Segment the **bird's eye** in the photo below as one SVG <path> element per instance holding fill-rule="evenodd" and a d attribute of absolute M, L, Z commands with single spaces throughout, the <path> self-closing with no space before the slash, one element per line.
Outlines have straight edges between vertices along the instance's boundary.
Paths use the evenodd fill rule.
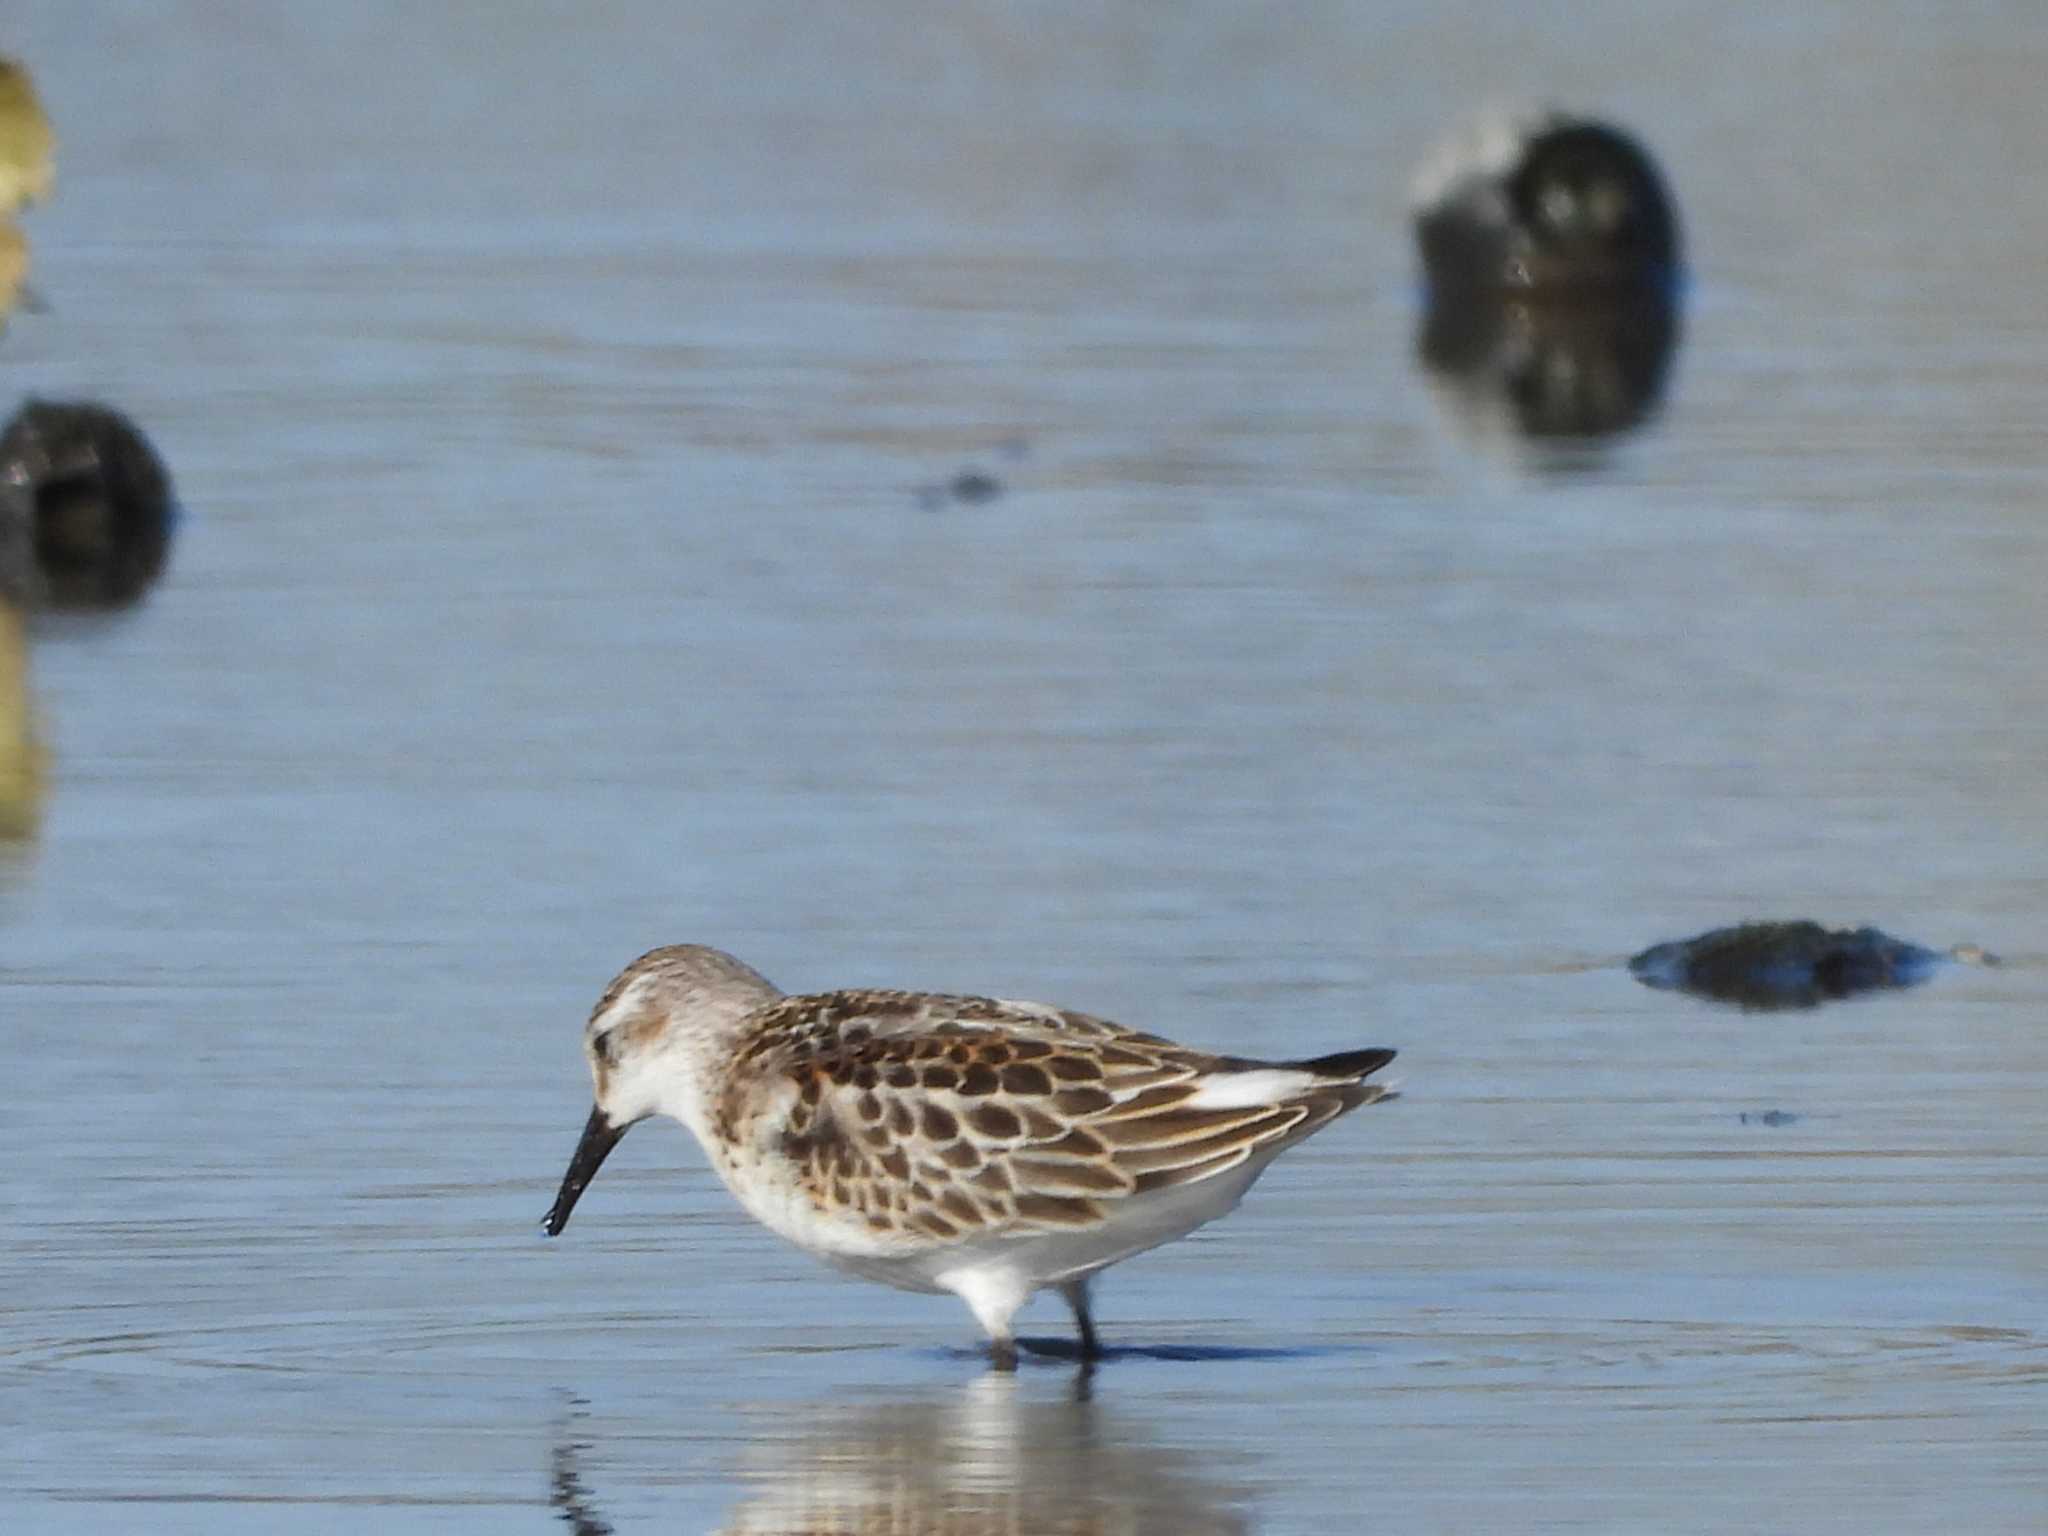
<path fill-rule="evenodd" d="M 592 1037 L 591 1049 L 595 1057 L 607 1066 L 616 1065 L 614 1031 L 607 1030 Z"/>

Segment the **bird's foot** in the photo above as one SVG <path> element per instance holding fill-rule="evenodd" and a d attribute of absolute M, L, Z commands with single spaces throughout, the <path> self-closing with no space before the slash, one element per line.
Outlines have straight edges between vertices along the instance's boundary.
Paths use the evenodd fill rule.
<path fill-rule="evenodd" d="M 1099 1337 L 1091 1321 L 1083 1317 L 1080 1323 L 1077 1356 L 1083 1362 L 1091 1365 L 1102 1360 L 1106 1356 Z"/>

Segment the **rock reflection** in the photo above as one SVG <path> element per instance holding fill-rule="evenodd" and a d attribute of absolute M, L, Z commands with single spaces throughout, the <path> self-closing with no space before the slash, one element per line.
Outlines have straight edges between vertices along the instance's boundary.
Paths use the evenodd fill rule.
<path fill-rule="evenodd" d="M 1418 336 L 1417 353 L 1465 436 L 1491 440 L 1503 434 L 1532 439 L 1600 438 L 1628 431 L 1650 419 L 1658 409 L 1681 332 L 1676 306 L 1666 292 L 1648 289 L 1633 293 L 1547 298 L 1496 293 L 1463 293 L 1433 299 Z"/>
<path fill-rule="evenodd" d="M 1805 1009 L 1868 992 L 1915 986 L 1951 963 L 1997 965 L 1996 957 L 1973 945 L 1957 945 L 1944 952 L 1896 939 L 1873 927 L 1834 928 L 1806 920 L 1750 923 L 1710 931 L 1694 938 L 1655 945 L 1630 958 L 1629 969 L 1640 982 L 1653 988 L 1677 991 L 1754 1011 Z"/>
<path fill-rule="evenodd" d="M 1192 1470 L 1187 1457 L 1145 1444 L 1125 1424 L 1090 1399 L 1085 1375 L 1064 1400 L 1029 1401 L 1016 1379 L 991 1374 L 975 1381 L 964 1393 L 939 1400 L 817 1407 L 805 1410 L 787 1435 L 759 1442 L 748 1455 L 743 1476 L 756 1490 L 720 1528 L 731 1536 L 832 1536 L 838 1533 L 945 1533 L 949 1536 L 1022 1536 L 1115 1531 L 1127 1536 L 1218 1536 L 1250 1530 L 1240 1496 Z"/>

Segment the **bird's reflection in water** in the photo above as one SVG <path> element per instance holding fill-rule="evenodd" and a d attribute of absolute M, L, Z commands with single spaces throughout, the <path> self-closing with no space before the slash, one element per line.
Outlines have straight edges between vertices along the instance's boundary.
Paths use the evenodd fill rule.
<path fill-rule="evenodd" d="M 1647 286 L 1631 292 L 1560 298 L 1468 293 L 1440 296 L 1429 305 L 1417 343 L 1417 353 L 1460 435 L 1476 441 L 1538 440 L 1563 446 L 1585 445 L 1635 429 L 1656 413 L 1681 333 L 1677 308 L 1668 292 Z"/>
<path fill-rule="evenodd" d="M 927 1398 L 803 1405 L 789 1408 L 742 1455 L 738 1477 L 749 1489 L 718 1530 L 728 1536 L 835 1536 L 886 1532 L 893 1536 L 1075 1536 L 1114 1532 L 1121 1536 L 1239 1536 L 1251 1530 L 1241 1493 L 1194 1469 L 1192 1456 L 1149 1445 L 1126 1419 L 1094 1401 L 1086 1373 L 1056 1398 L 1041 1397 L 1013 1377 L 990 1373 L 962 1389 Z M 611 1531 L 600 1512 L 601 1494 L 582 1481 L 573 1424 L 564 1430 L 554 1459 L 552 1501 L 561 1518 L 582 1536 Z"/>
<path fill-rule="evenodd" d="M 571 1398 L 565 1419 L 557 1428 L 550 1469 L 550 1502 L 560 1518 L 579 1536 L 612 1536 L 614 1528 L 599 1516 L 583 1477 L 582 1456 L 591 1446 L 577 1433 L 589 1407 L 582 1399 Z"/>
<path fill-rule="evenodd" d="M 939 1400 L 811 1408 L 785 1437 L 759 1442 L 747 1456 L 742 1475 L 755 1489 L 721 1529 L 731 1536 L 824 1536 L 828 1533 L 944 1533 L 955 1536 L 1106 1532 L 1218 1536 L 1250 1529 L 1232 1492 L 1194 1473 L 1187 1457 L 1146 1444 L 1093 1399 L 1084 1374 L 1062 1398 L 1033 1401 L 1012 1378 L 990 1373 L 959 1393 Z"/>

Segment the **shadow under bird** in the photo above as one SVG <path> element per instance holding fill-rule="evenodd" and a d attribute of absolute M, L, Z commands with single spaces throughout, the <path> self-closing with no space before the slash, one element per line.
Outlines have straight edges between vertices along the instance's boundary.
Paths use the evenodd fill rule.
<path fill-rule="evenodd" d="M 604 992 L 584 1030 L 596 1101 L 543 1230 L 557 1236 L 607 1155 L 631 1126 L 662 1113 L 690 1128 L 729 1190 L 755 1219 L 836 1268 L 903 1289 L 960 1296 L 988 1334 L 996 1368 L 1015 1368 L 1014 1315 L 1037 1290 L 1056 1287 L 1074 1311 L 1084 1359 L 1101 1353 L 1089 1306 L 1089 1282 L 1106 1266 L 1182 1236 L 1232 1209 L 1272 1159 L 1348 1111 L 1392 1095 L 1366 1078 L 1393 1059 L 1393 1050 L 1365 1049 L 1278 1063 L 1211 1054 L 1077 1012 L 1030 1002 L 877 989 L 786 996 L 741 961 L 714 949 L 686 945 L 657 949 L 635 961 Z"/>

